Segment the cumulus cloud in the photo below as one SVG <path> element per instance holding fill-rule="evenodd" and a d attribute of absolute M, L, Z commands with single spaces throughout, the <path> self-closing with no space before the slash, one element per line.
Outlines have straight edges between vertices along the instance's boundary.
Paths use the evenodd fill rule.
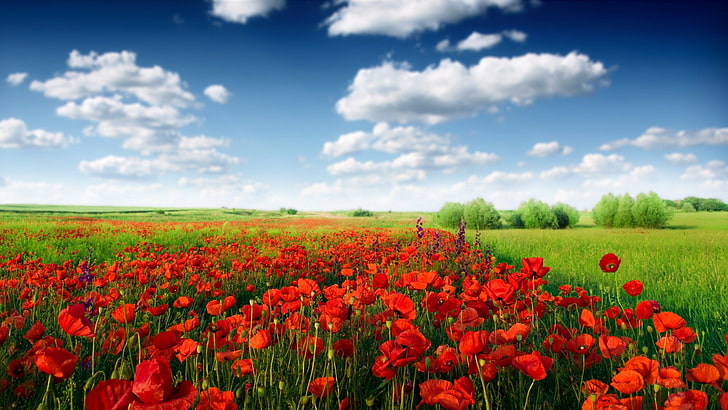
<path fill-rule="evenodd" d="M 328 26 L 328 35 L 374 34 L 405 38 L 413 34 L 428 30 L 433 31 L 440 29 L 443 25 L 455 23 L 467 18 L 485 14 L 488 8 L 497 8 L 509 12 L 520 11 L 526 3 L 522 0 L 338 0 L 333 3 L 342 6 L 323 22 Z"/>
<path fill-rule="evenodd" d="M 227 196 L 231 193 L 242 193 L 251 194 L 263 191 L 269 187 L 265 184 L 245 179 L 239 175 L 231 174 L 218 176 L 214 178 L 204 177 L 191 178 L 183 177 L 178 180 L 178 185 L 182 187 L 195 187 L 204 189 L 204 193 L 212 195 L 213 193 L 219 195 L 224 192 L 223 196 Z"/>
<path fill-rule="evenodd" d="M 224 104 L 228 102 L 231 96 L 231 94 L 224 86 L 215 84 L 216 85 L 211 85 L 207 87 L 204 91 L 205 95 L 212 100 L 221 104 Z"/>
<path fill-rule="evenodd" d="M 136 64 L 136 53 L 127 51 L 99 54 L 93 51 L 85 55 L 74 49 L 70 54 L 67 63 L 72 70 L 48 80 L 31 82 L 30 89 L 44 94 L 45 96 L 65 100 L 74 100 L 104 93 L 119 93 L 133 96 L 144 102 L 156 105 L 189 106 L 195 100 L 193 95 L 185 90 L 186 85 L 177 73 L 168 71 L 158 66 L 148 67 L 141 67 Z"/>
<path fill-rule="evenodd" d="M 349 88 L 349 94 L 336 103 L 336 111 L 348 120 L 357 120 L 438 123 L 472 115 L 495 104 L 506 102 L 521 105 L 531 104 L 535 99 L 560 96 L 572 96 L 591 92 L 597 84 L 604 82 L 607 70 L 601 62 L 595 62 L 585 55 L 573 52 L 565 56 L 552 54 L 528 54 L 517 57 L 484 57 L 475 65 L 468 67 L 459 62 L 448 59 L 441 60 L 439 64 L 420 71 L 413 70 L 408 64 L 398 64 L 388 61 L 376 67 L 359 70 Z"/>
<path fill-rule="evenodd" d="M 723 161 L 717 160 L 713 160 L 704 165 L 699 165 L 689 166 L 681 176 L 680 179 L 686 181 L 702 181 L 708 183 L 722 179 L 728 176 L 728 165 Z"/>
<path fill-rule="evenodd" d="M 6 77 L 6 82 L 13 86 L 17 86 L 19 85 L 24 81 L 28 74 L 24 72 L 17 72 L 11 74 Z"/>
<path fill-rule="evenodd" d="M 123 157 L 110 155 L 93 161 L 81 161 L 79 167 L 81 171 L 91 176 L 105 178 L 132 179 L 146 179 L 156 175 L 159 168 L 159 161 L 132 157 Z"/>
<path fill-rule="evenodd" d="M 249 18 L 259 16 L 266 17 L 271 11 L 278 10 L 282 10 L 286 4 L 286 0 L 213 0 L 213 6 L 211 14 L 226 21 L 236 23 L 245 24 Z"/>
<path fill-rule="evenodd" d="M 480 178 L 472 175 L 468 180 L 468 184 L 502 185 L 521 184 L 535 180 L 535 174 L 531 172 L 513 173 L 498 171 L 494 171 L 484 177 Z"/>
<path fill-rule="evenodd" d="M 562 146 L 559 142 L 555 141 L 545 142 L 536 143 L 533 148 L 527 151 L 527 155 L 532 156 L 543 157 L 547 157 L 557 155 L 568 155 L 573 152 L 573 148 L 569 146 Z"/>
<path fill-rule="evenodd" d="M 628 171 L 617 175 L 598 178 L 592 178 L 586 179 L 583 183 L 584 188 L 597 188 L 603 191 L 613 190 L 632 190 L 634 187 L 642 184 L 652 176 L 656 174 L 657 170 L 653 165 L 646 165 L 645 166 L 635 167 Z"/>
<path fill-rule="evenodd" d="M 666 154 L 665 157 L 668 161 L 678 164 L 687 164 L 696 162 L 697 158 L 694 154 L 690 153 L 682 153 L 676 152 L 674 153 Z"/>
<path fill-rule="evenodd" d="M 62 148 L 77 141 L 75 138 L 65 135 L 61 132 L 51 132 L 40 129 L 28 130 L 24 121 L 16 118 L 9 118 L 0 121 L 0 148 L 12 148 L 16 149 L 39 148 Z"/>
<path fill-rule="evenodd" d="M 625 138 L 604 144 L 599 149 L 606 151 L 615 150 L 627 146 L 632 146 L 645 149 L 661 149 L 673 147 L 685 147 L 701 145 L 728 145 L 728 128 L 706 128 L 699 130 L 692 131 L 684 130 L 676 131 L 658 127 L 652 127 L 647 129 L 645 133 L 634 139 Z"/>
<path fill-rule="evenodd" d="M 524 42 L 527 37 L 526 33 L 516 30 L 507 30 L 500 33 L 485 34 L 475 31 L 473 32 L 466 38 L 457 43 L 457 45 L 452 47 L 448 39 L 441 40 L 436 46 L 436 49 L 441 52 L 452 51 L 478 51 L 493 47 L 501 42 L 505 38 L 518 42 Z"/>

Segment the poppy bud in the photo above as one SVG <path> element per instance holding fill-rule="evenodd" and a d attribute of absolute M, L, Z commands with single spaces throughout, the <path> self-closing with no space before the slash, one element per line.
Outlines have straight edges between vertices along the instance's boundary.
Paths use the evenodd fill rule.
<path fill-rule="evenodd" d="M 643 346 L 642 349 L 643 354 L 647 355 L 645 354 L 647 354 L 649 350 L 647 346 Z"/>
<path fill-rule="evenodd" d="M 330 347 L 327 351 L 327 358 L 329 361 L 333 360 L 335 351 L 331 348 Z"/>
<path fill-rule="evenodd" d="M 197 354 L 198 354 L 202 353 L 203 349 L 203 347 L 200 343 L 199 346 L 198 344 L 196 348 Z"/>
<path fill-rule="evenodd" d="M 245 386 L 240 386 L 235 392 L 235 397 L 239 399 L 242 397 L 245 391 Z"/>
<path fill-rule="evenodd" d="M 201 385 L 202 390 L 207 390 L 209 387 L 209 380 L 207 379 L 203 379 Z"/>
<path fill-rule="evenodd" d="M 285 381 L 281 380 L 280 380 L 278 384 L 278 387 L 280 391 L 283 391 L 285 387 Z"/>
<path fill-rule="evenodd" d="M 302 396 L 299 400 L 299 404 L 303 406 L 305 406 L 309 404 L 311 399 L 311 396 L 305 395 L 306 396 Z"/>
<path fill-rule="evenodd" d="M 257 389 L 257 391 L 258 395 L 263 396 L 264 396 L 266 392 L 265 393 L 265 388 L 261 386 L 260 385 Z"/>
<path fill-rule="evenodd" d="M 365 399 L 366 406 L 370 408 L 374 406 L 375 400 L 373 397 L 367 397 L 369 398 Z"/>
<path fill-rule="evenodd" d="M 392 325 L 392 321 L 391 320 L 387 320 L 385 323 L 386 327 L 389 329 L 391 329 Z"/>
<path fill-rule="evenodd" d="M 127 362 L 122 362 L 121 368 L 119 372 L 119 375 L 121 379 L 127 380 L 131 380 L 134 376 L 131 368 Z"/>
<path fill-rule="evenodd" d="M 648 325 L 647 328 L 647 332 L 651 334 L 654 332 L 654 328 L 652 326 Z"/>
<path fill-rule="evenodd" d="M 659 384 L 655 384 L 654 383 L 653 388 L 656 393 L 660 391 L 661 386 Z"/>

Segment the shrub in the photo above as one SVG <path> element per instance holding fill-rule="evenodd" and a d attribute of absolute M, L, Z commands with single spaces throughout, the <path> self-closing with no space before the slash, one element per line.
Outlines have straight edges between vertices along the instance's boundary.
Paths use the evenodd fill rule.
<path fill-rule="evenodd" d="M 609 194 L 602 196 L 601 200 L 596 204 L 592 211 L 592 217 L 595 225 L 603 227 L 610 228 L 614 226 L 614 220 L 618 207 L 618 199 L 611 192 Z"/>
<path fill-rule="evenodd" d="M 296 215 L 298 211 L 295 209 L 290 208 L 286 210 L 286 213 L 289 215 Z"/>
<path fill-rule="evenodd" d="M 578 222 L 580 218 L 579 212 L 574 208 L 566 204 L 562 203 L 556 203 L 551 209 L 554 214 L 556 218 L 558 228 L 563 229 L 569 227 L 574 227 Z"/>
<path fill-rule="evenodd" d="M 696 212 L 696 210 L 692 203 L 688 202 L 683 202 L 681 207 L 680 210 L 682 212 L 690 213 L 691 212 Z"/>
<path fill-rule="evenodd" d="M 523 221 L 521 214 L 516 210 L 506 215 L 505 219 L 509 226 L 513 228 L 517 228 L 520 229 L 525 227 Z"/>
<path fill-rule="evenodd" d="M 481 198 L 477 198 L 464 204 L 463 215 L 466 223 L 468 227 L 476 230 L 485 229 L 498 229 L 502 227 L 502 223 L 500 215 L 495 209 L 493 205 Z"/>
<path fill-rule="evenodd" d="M 359 208 L 358 210 L 353 211 L 351 215 L 354 217 L 370 217 L 374 215 L 373 212 Z"/>
<path fill-rule="evenodd" d="M 449 202 L 445 204 L 436 215 L 435 220 L 437 224 L 445 228 L 457 228 L 464 217 L 464 206 L 460 203 L 453 202 Z"/>
<path fill-rule="evenodd" d="M 617 209 L 614 217 L 613 226 L 616 228 L 624 228 L 631 227 L 635 226 L 635 223 L 633 213 L 634 199 L 630 195 L 625 193 L 625 194 L 617 198 Z"/>
<path fill-rule="evenodd" d="M 666 226 L 672 216 L 670 210 L 666 207 L 664 203 L 656 193 L 651 192 L 647 194 L 642 193 L 638 194 L 633 207 L 633 216 L 635 226 L 650 228 L 660 228 Z"/>
<path fill-rule="evenodd" d="M 525 228 L 530 229 L 555 229 L 558 227 L 557 218 L 547 203 L 533 199 L 531 199 L 527 202 L 522 203 L 517 212 L 520 213 Z"/>

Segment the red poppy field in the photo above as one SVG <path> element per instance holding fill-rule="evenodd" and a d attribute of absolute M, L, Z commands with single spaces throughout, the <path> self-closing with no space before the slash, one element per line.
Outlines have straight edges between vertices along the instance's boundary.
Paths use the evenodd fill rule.
<path fill-rule="evenodd" d="M 369 228 L 333 219 L 260 220 L 218 223 L 126 222 L 60 218 L 24 229 L 0 227 L 0 364 L 6 371 L 0 378 L 0 405 L 4 408 L 170 409 L 303 408 L 330 409 L 400 408 L 445 409 L 728 409 L 727 334 L 719 351 L 705 352 L 689 317 L 682 317 L 660 302 L 641 297 L 645 286 L 636 278 L 619 284 L 619 295 L 597 295 L 575 283 L 549 283 L 549 261 L 529 254 L 512 267 L 464 235 L 424 227 L 420 221 L 403 228 Z M 593 256 L 593 273 L 608 282 L 626 261 L 606 248 Z"/>

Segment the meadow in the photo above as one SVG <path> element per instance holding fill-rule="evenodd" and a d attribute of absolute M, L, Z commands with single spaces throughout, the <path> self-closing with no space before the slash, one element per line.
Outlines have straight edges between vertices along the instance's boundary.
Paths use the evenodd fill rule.
<path fill-rule="evenodd" d="M 431 214 L 376 213 L 372 218 L 349 218 L 346 212 L 285 215 L 278 211 L 1 206 L 0 215 L 0 364 L 8 373 L 0 379 L 0 403 L 9 408 L 304 408 L 446 408 L 523 409 L 600 408 L 728 408 L 728 395 L 722 391 L 728 378 L 726 301 L 728 254 L 728 220 L 720 213 L 677 214 L 669 230 L 607 230 L 593 227 L 586 217 L 576 229 L 561 231 L 508 230 L 447 232 L 430 226 Z"/>

